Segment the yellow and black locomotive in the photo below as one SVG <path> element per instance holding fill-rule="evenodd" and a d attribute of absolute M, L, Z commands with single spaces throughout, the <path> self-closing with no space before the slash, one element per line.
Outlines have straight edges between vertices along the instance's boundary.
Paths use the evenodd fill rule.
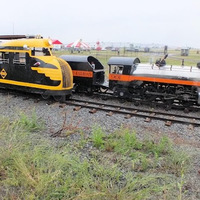
<path fill-rule="evenodd" d="M 53 56 L 51 51 L 52 45 L 50 39 L 36 38 L 24 38 L 21 36 L 10 37 L 0 36 L 0 39 L 15 39 L 4 42 L 0 44 L 0 87 L 5 88 L 26 91 L 24 92 L 36 93 L 41 94 L 43 98 L 47 98 L 52 95 L 56 100 L 60 100 L 69 95 L 70 95 L 73 87 L 73 78 L 72 71 L 68 63 L 62 59 L 57 57 Z"/>

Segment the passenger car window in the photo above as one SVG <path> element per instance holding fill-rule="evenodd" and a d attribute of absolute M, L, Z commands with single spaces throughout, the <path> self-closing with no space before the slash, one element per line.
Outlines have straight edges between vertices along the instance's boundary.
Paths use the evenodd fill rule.
<path fill-rule="evenodd" d="M 22 65 L 20 64 L 25 65 L 26 63 L 26 57 L 25 53 L 17 52 L 15 54 L 14 52 L 13 63 L 14 64 L 19 64 Z"/>
<path fill-rule="evenodd" d="M 8 64 L 9 62 L 9 52 L 0 52 L 0 62 L 3 64 Z"/>

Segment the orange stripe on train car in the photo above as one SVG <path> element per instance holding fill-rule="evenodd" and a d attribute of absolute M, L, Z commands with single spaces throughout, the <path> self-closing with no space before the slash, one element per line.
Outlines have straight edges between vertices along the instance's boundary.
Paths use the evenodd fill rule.
<path fill-rule="evenodd" d="M 133 76 L 127 75 L 113 74 L 109 74 L 109 80 L 121 81 L 126 82 L 136 81 L 138 80 L 142 81 L 157 82 L 163 83 L 174 84 L 189 85 L 200 86 L 200 81 L 196 82 L 198 81 L 182 80 L 172 79 L 168 79 L 152 77 Z"/>
<path fill-rule="evenodd" d="M 93 76 L 93 72 L 91 71 L 86 71 L 76 70 L 72 70 L 73 74 L 73 76 L 78 77 L 83 77 L 92 78 Z"/>

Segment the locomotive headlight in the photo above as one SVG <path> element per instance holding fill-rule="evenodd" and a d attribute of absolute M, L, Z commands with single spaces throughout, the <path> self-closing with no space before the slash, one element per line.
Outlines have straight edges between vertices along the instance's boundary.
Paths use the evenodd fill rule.
<path fill-rule="evenodd" d="M 23 44 L 23 48 L 27 50 L 28 48 L 29 47 L 25 44 L 24 46 Z"/>
<path fill-rule="evenodd" d="M 50 40 L 48 40 L 49 45 L 52 45 L 52 41 Z"/>

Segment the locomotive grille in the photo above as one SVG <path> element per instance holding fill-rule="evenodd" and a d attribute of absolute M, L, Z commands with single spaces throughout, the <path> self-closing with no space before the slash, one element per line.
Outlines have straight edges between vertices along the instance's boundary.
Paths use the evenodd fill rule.
<path fill-rule="evenodd" d="M 72 69 L 66 65 L 66 62 L 59 58 L 57 58 L 61 68 L 62 72 L 63 84 L 63 88 L 70 87 L 72 84 L 72 78 L 70 69 Z"/>

